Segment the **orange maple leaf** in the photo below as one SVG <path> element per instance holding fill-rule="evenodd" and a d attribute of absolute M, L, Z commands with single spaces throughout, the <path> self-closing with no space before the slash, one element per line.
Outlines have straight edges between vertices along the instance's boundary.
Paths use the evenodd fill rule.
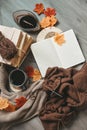
<path fill-rule="evenodd" d="M 50 18 L 50 26 L 54 26 L 57 22 L 58 21 L 57 18 L 52 15 Z"/>
<path fill-rule="evenodd" d="M 38 69 L 34 69 L 33 81 L 36 81 L 40 79 L 41 77 L 40 71 Z"/>
<path fill-rule="evenodd" d="M 0 110 L 4 110 L 10 112 L 16 111 L 15 110 L 15 106 L 8 101 L 8 99 L 1 97 L 0 98 Z"/>
<path fill-rule="evenodd" d="M 51 17 L 47 16 L 48 17 L 44 17 L 41 21 L 40 24 L 42 29 L 43 28 L 50 27 L 50 26 L 54 26 L 57 22 L 58 21 L 56 17 L 52 16 Z"/>
<path fill-rule="evenodd" d="M 16 108 L 19 108 L 23 106 L 27 100 L 26 98 L 22 96 L 22 97 L 15 99 L 16 104 Z"/>
<path fill-rule="evenodd" d="M 45 28 L 50 26 L 50 17 L 44 17 L 40 22 L 41 28 Z"/>
<path fill-rule="evenodd" d="M 10 103 L 9 104 L 9 105 L 5 110 L 9 112 L 14 112 L 16 110 L 16 106 Z"/>
<path fill-rule="evenodd" d="M 57 44 L 62 45 L 64 42 L 65 44 L 64 34 L 60 34 L 56 33 L 54 37 L 54 40 Z"/>
<path fill-rule="evenodd" d="M 4 110 L 5 109 L 9 106 L 9 102 L 8 99 L 0 97 L 0 110 Z"/>
<path fill-rule="evenodd" d="M 34 11 L 38 13 L 36 14 L 38 14 L 44 13 L 44 5 L 41 3 L 39 3 L 35 5 Z"/>
<path fill-rule="evenodd" d="M 54 15 L 52 16 L 56 15 L 56 10 L 53 8 L 47 8 L 44 12 L 45 16 L 51 16 Z"/>

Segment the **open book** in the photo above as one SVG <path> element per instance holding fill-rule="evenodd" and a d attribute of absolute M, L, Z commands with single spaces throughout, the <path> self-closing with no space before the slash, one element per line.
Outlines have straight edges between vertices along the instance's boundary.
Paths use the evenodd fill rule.
<path fill-rule="evenodd" d="M 74 66 L 81 63 L 85 61 L 85 59 L 83 55 L 78 42 L 74 33 L 72 29 L 71 30 L 64 32 L 65 43 L 61 45 L 61 46 L 57 44 L 54 40 L 54 37 L 43 40 L 39 42 L 35 43 L 31 45 L 31 49 L 36 61 L 40 71 L 43 77 L 45 76 L 46 71 L 48 67 L 52 67 L 56 66 L 60 67 L 67 68 Z"/>

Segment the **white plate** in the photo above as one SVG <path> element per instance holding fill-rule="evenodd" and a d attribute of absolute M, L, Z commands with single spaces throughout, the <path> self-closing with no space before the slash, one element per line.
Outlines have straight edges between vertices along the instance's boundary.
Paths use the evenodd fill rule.
<path fill-rule="evenodd" d="M 37 38 L 37 42 L 44 39 L 51 37 L 55 35 L 55 32 L 60 33 L 63 31 L 56 27 L 49 27 L 44 29 L 38 34 Z"/>

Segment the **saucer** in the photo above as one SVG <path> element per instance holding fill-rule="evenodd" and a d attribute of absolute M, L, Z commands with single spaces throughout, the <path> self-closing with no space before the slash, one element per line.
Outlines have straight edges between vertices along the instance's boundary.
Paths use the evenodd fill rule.
<path fill-rule="evenodd" d="M 14 20 L 16 23 L 23 31 L 28 32 L 35 32 L 39 30 L 40 30 L 40 26 L 39 21 L 35 14 L 33 12 L 25 10 L 19 10 L 14 12 L 13 11 L 13 16 Z"/>
<path fill-rule="evenodd" d="M 41 40 L 43 40 L 51 37 L 55 35 L 55 33 L 62 33 L 62 30 L 58 28 L 53 26 L 54 27 L 48 27 L 44 29 L 41 31 L 40 32 L 37 37 L 37 42 Z"/>

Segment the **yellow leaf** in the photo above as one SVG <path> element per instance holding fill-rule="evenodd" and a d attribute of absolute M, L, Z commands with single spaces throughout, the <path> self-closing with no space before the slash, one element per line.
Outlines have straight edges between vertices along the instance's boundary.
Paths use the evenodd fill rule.
<path fill-rule="evenodd" d="M 5 109 L 9 106 L 9 102 L 8 99 L 0 97 L 0 110 L 4 110 Z"/>
<path fill-rule="evenodd" d="M 62 45 L 64 42 L 65 44 L 64 34 L 60 34 L 56 33 L 54 37 L 54 40 L 57 44 Z"/>

